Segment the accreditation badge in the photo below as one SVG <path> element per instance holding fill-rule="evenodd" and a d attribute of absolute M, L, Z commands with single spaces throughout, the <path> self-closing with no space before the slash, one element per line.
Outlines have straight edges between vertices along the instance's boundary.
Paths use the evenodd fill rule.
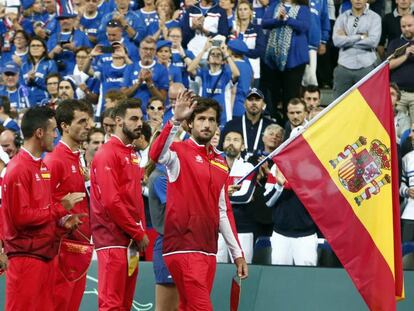
<path fill-rule="evenodd" d="M 58 265 L 60 270 L 67 281 L 71 282 L 75 282 L 81 278 L 86 274 L 92 259 L 93 249 L 94 251 L 94 245 L 87 242 L 65 239 L 67 238 L 62 238 L 60 242 L 59 250 L 58 255 Z"/>

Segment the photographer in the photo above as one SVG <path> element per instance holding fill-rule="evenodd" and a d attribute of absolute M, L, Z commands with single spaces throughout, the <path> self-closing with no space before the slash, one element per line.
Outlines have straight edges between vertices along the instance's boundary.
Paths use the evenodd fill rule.
<path fill-rule="evenodd" d="M 122 87 L 124 80 L 124 73 L 128 66 L 132 64 L 132 63 L 124 46 L 120 43 L 115 43 L 112 45 L 113 51 L 111 54 L 111 62 L 99 62 L 90 69 L 90 60 L 87 60 L 84 64 L 82 71 L 90 76 L 95 78 L 100 81 L 100 94 L 97 108 L 95 113 L 95 117 L 98 118 L 105 109 L 105 96 L 108 91 L 112 89 L 119 89 Z M 89 57 L 94 58 L 101 56 L 103 54 L 102 50 L 102 46 L 98 45 L 91 52 Z"/>
<path fill-rule="evenodd" d="M 188 67 L 189 74 L 193 77 L 197 76 L 201 81 L 201 96 L 215 99 L 220 105 L 223 111 L 219 125 L 223 126 L 228 121 L 232 119 L 232 112 L 233 108 L 229 92 L 231 92 L 231 84 L 237 82 L 240 75 L 240 72 L 233 59 L 229 54 L 225 43 L 216 40 L 212 40 L 209 38 L 202 50 Z M 208 52 L 207 62 L 209 66 L 206 68 L 199 68 L 200 61 L 206 52 Z"/>
<path fill-rule="evenodd" d="M 72 73 L 75 65 L 75 53 L 77 48 L 82 47 L 88 47 L 92 48 L 92 45 L 87 36 L 81 31 L 74 28 L 76 14 L 69 12 L 65 12 L 55 18 L 58 19 L 62 31 L 52 34 L 47 43 L 49 54 L 49 58 L 53 59 L 57 62 L 58 69 L 62 76 L 67 75 Z"/>

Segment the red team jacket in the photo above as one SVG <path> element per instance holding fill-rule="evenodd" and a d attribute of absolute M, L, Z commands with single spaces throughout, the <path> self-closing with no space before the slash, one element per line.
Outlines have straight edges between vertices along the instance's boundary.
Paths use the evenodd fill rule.
<path fill-rule="evenodd" d="M 91 165 L 91 208 L 90 213 L 92 234 L 94 243 L 97 249 L 115 247 L 127 247 L 131 238 L 137 242 L 142 239 L 145 233 L 145 218 L 141 184 L 142 172 L 139 166 L 139 161 L 134 151 L 131 146 L 126 146 L 117 136 L 113 135 L 110 140 L 101 147 L 95 155 Z"/>
<path fill-rule="evenodd" d="M 22 147 L 18 154 L 12 159 L 8 165 L 6 174 L 3 180 L 2 195 L 2 205 L 1 210 L 3 218 L 3 236 L 6 252 L 9 257 L 18 256 L 30 256 L 45 260 L 52 259 L 56 254 L 56 249 L 54 244 L 58 219 L 64 216 L 66 212 L 60 212 L 63 207 L 56 207 L 52 200 L 50 185 L 50 172 L 46 166 L 40 158 L 35 158 L 27 151 Z"/>
<path fill-rule="evenodd" d="M 73 152 L 64 142 L 60 141 L 53 151 L 45 156 L 44 162 L 51 171 L 51 180 L 52 198 L 55 203 L 59 203 L 63 197 L 69 193 L 78 192 L 82 192 L 86 193 L 84 175 L 83 169 L 81 168 L 80 161 L 80 152 Z M 86 196 L 82 201 L 76 204 L 70 212 L 72 214 L 84 213 L 89 214 L 88 201 Z M 84 217 L 82 220 L 83 224 L 78 228 L 86 237 L 90 237 L 91 233 L 89 223 L 89 218 Z M 85 242 L 85 238 L 75 232 L 68 238 Z M 60 212 L 65 213 L 64 207 L 60 207 Z"/>
<path fill-rule="evenodd" d="M 150 151 L 150 158 L 155 161 L 167 166 L 169 182 L 167 186 L 167 200 L 163 247 L 164 255 L 187 252 L 199 252 L 209 255 L 216 255 L 217 249 L 218 231 L 222 233 L 228 245 L 233 258 L 243 257 L 243 254 L 238 239 L 232 210 L 227 193 L 228 168 L 226 163 L 217 150 L 212 147 L 207 151 L 205 145 L 199 145 L 191 138 L 183 142 L 172 142 L 180 126 L 174 126 L 169 122 L 164 128 L 160 135 L 154 143 Z"/>

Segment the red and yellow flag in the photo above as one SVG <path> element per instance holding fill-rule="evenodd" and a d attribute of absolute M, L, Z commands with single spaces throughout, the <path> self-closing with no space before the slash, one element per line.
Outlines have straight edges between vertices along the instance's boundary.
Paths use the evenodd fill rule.
<path fill-rule="evenodd" d="M 396 310 L 396 300 L 404 297 L 403 282 L 401 241 L 400 234 L 398 167 L 394 128 L 394 120 L 389 90 L 389 65 L 385 62 L 360 82 L 338 101 L 333 104 L 301 134 L 294 139 L 273 158 L 275 162 L 322 232 L 346 270 L 368 306 L 372 310 Z"/>

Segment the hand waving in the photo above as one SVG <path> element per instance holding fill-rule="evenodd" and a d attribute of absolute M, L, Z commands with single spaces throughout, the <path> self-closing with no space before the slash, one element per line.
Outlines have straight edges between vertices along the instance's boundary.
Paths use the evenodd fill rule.
<path fill-rule="evenodd" d="M 191 91 L 187 90 L 183 91 L 178 94 L 174 109 L 174 116 L 175 120 L 180 122 L 189 118 L 197 104 L 197 103 L 194 99 L 194 95 Z"/>

